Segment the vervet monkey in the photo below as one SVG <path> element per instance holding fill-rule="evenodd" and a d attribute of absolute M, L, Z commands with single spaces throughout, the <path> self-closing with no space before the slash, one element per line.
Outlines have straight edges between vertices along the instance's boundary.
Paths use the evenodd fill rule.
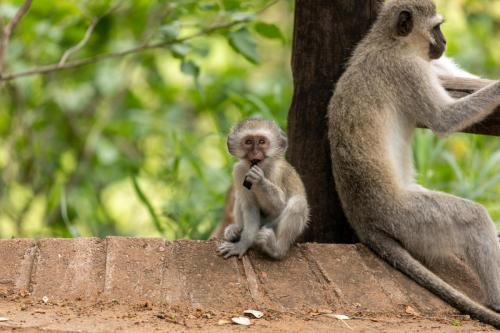
<path fill-rule="evenodd" d="M 234 223 L 225 228 L 224 234 L 225 242 L 218 247 L 218 252 L 226 258 L 233 256 L 242 257 L 253 244 L 273 258 L 280 259 L 285 257 L 290 247 L 307 226 L 309 214 L 309 210 L 304 186 L 299 176 L 295 170 L 284 158 L 287 147 L 287 137 L 277 124 L 271 121 L 251 118 L 238 123 L 232 130 L 228 137 L 227 144 L 229 152 L 239 160 L 235 165 L 233 171 L 233 185 L 235 190 Z"/>
<path fill-rule="evenodd" d="M 500 247 L 494 225 L 485 208 L 476 203 L 447 194 L 426 189 L 415 183 L 411 143 L 412 135 L 418 123 L 443 136 L 464 129 L 480 121 L 493 112 L 500 104 L 500 82 L 495 82 L 469 96 L 456 100 L 450 96 L 440 83 L 433 60 L 440 58 L 445 50 L 446 41 L 440 29 L 443 19 L 436 11 L 435 4 L 430 0 L 393 0 L 385 3 L 371 30 L 356 48 L 345 72 L 337 84 L 328 109 L 328 125 L 332 164 L 337 189 L 348 220 L 363 243 L 420 284 L 438 295 L 461 311 L 500 329 L 500 315 L 475 302 L 446 283 L 425 266 L 429 261 L 452 254 L 462 255 L 477 273 L 487 298 L 487 307 L 500 312 Z"/>

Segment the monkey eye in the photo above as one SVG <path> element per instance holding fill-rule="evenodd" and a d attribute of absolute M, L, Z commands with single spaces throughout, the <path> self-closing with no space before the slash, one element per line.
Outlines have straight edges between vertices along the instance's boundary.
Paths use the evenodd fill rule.
<path fill-rule="evenodd" d="M 252 144 L 252 140 L 246 140 L 245 143 L 245 145 L 251 145 Z"/>
<path fill-rule="evenodd" d="M 265 140 L 264 139 L 260 139 L 259 142 L 259 144 L 263 145 L 264 143 L 265 145 Z"/>

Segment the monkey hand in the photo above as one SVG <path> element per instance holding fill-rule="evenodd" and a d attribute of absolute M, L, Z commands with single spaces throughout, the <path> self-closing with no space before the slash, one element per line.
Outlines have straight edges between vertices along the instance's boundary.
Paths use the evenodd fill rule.
<path fill-rule="evenodd" d="M 218 247 L 217 252 L 226 259 L 230 258 L 232 256 L 237 256 L 241 259 L 248 249 L 248 247 L 244 246 L 241 242 L 235 243 L 228 242 L 224 242 Z"/>
<path fill-rule="evenodd" d="M 273 229 L 266 227 L 262 227 L 257 234 L 255 242 L 259 247 L 265 248 L 270 246 L 274 246 L 276 243 L 276 236 L 273 230 Z"/>
<path fill-rule="evenodd" d="M 266 227 L 262 227 L 257 234 L 255 242 L 257 246 L 261 248 L 265 252 L 271 256 L 272 258 L 279 259 L 283 258 L 287 251 L 278 251 L 279 249 L 276 239 L 276 235 L 273 229 Z"/>
<path fill-rule="evenodd" d="M 255 165 L 250 168 L 245 177 L 245 179 L 254 185 L 256 184 L 260 184 L 265 177 L 263 170 L 262 170 L 259 166 Z"/>

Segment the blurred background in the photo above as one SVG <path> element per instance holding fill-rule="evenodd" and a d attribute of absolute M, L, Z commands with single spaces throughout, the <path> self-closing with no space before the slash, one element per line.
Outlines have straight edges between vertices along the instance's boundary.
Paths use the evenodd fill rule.
<path fill-rule="evenodd" d="M 258 115 L 277 120 L 284 129 L 292 95 L 292 79 L 290 71 L 291 42 L 293 29 L 293 1 L 245 0 L 72 0 L 60 1 L 36 0 L 13 32 L 6 54 L 3 73 L 15 75 L 14 79 L 0 82 L 0 237 L 62 237 L 124 235 L 206 239 L 217 224 L 222 213 L 233 161 L 226 151 L 225 140 L 231 125 L 243 118 Z M 419 182 L 427 187 L 446 191 L 482 202 L 500 227 L 500 138 L 459 134 L 440 141 L 427 130 L 419 130 L 415 138 L 415 159 Z M 438 0 L 438 6 L 447 19 L 443 29 L 449 41 L 448 54 L 467 70 L 488 78 L 500 79 L 500 0 Z M 24 1 L 3 0 L 0 4 L 0 24 L 6 27 Z M 16 76 L 32 69 L 43 74 Z M 80 59 L 89 59 L 88 64 L 80 66 Z M 106 59 L 92 58 L 107 53 Z M 71 67 L 59 71 L 56 66 Z"/>

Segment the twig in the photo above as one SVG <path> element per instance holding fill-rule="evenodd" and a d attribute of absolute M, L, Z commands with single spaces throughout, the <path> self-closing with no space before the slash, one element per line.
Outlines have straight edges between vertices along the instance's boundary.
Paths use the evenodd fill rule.
<path fill-rule="evenodd" d="M 77 52 L 85 46 L 90 38 L 91 35 L 95 28 L 102 18 L 112 13 L 116 10 L 121 6 L 123 2 L 121 1 L 116 4 L 108 9 L 105 13 L 98 17 L 93 17 L 89 26 L 86 31 L 84 36 L 80 42 L 76 45 L 66 50 L 60 60 L 58 65 L 64 65 L 69 58 L 72 54 Z"/>
<path fill-rule="evenodd" d="M 231 27 L 249 21 L 247 20 L 236 20 L 206 28 L 185 37 L 162 42 L 150 44 L 146 44 L 122 51 L 106 53 L 78 60 L 67 62 L 63 64 L 53 64 L 37 67 L 32 69 L 11 74 L 7 74 L 0 77 L 0 82 L 4 81 L 8 81 L 22 77 L 38 74 L 43 74 L 66 69 L 75 68 L 107 59 L 110 59 L 124 56 L 148 50 L 166 47 L 175 44 L 181 43 L 188 40 L 220 30 L 226 29 Z"/>
<path fill-rule="evenodd" d="M 5 60 L 5 56 L 6 52 L 9 42 L 12 33 L 22 18 L 30 8 L 32 0 L 25 0 L 21 7 L 19 8 L 14 17 L 3 29 L 2 38 L 0 45 L 0 77 L 3 70 Z"/>
<path fill-rule="evenodd" d="M 258 15 L 264 12 L 268 9 L 276 4 L 282 0 L 274 0 L 267 4 L 262 8 L 258 10 L 255 14 Z"/>
<path fill-rule="evenodd" d="M 165 234 L 165 229 L 156 213 L 154 208 L 152 204 L 141 188 L 138 182 L 137 177 L 136 175 L 131 175 L 131 179 L 132 181 L 133 187 L 139 199 L 144 205 L 149 213 L 158 232 L 163 235 Z"/>
<path fill-rule="evenodd" d="M 74 53 L 75 53 L 85 46 L 89 39 L 93 31 L 100 19 L 98 18 L 94 18 L 89 26 L 86 31 L 84 36 L 80 42 L 74 46 L 66 50 L 60 60 L 58 64 L 60 66 L 64 65 L 70 56 Z"/>
<path fill-rule="evenodd" d="M 107 59 L 117 58 L 144 51 L 154 49 L 161 48 L 180 43 L 200 36 L 209 34 L 219 30 L 226 29 L 242 23 L 248 22 L 250 19 L 242 19 L 215 25 L 201 30 L 185 37 L 157 43 L 147 43 L 127 50 L 115 52 L 106 53 L 74 61 L 66 62 L 69 56 L 85 45 L 89 37 L 98 22 L 94 23 L 94 27 L 89 26 L 86 34 L 80 43 L 74 47 L 65 52 L 59 63 L 46 65 L 33 68 L 32 69 L 11 74 L 2 75 L 0 69 L 0 82 L 13 80 L 19 78 L 39 74 L 44 74 L 66 69 L 75 68 Z M 259 15 L 282 0 L 273 0 L 254 14 Z M 119 4 L 105 14 L 106 15 L 121 5 L 121 1 Z M 74 51 L 68 52 L 73 48 L 77 48 L 80 44 L 84 44 Z M 67 52 L 71 53 L 65 57 Z M 31 3 L 32 0 L 27 0 Z"/>

